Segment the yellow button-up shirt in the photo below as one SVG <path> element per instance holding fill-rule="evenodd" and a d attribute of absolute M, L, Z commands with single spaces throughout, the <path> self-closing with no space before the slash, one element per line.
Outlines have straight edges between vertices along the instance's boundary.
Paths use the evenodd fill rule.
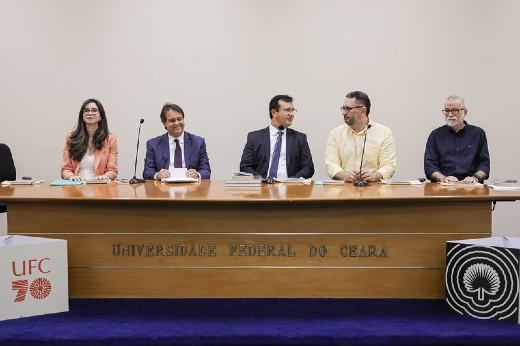
<path fill-rule="evenodd" d="M 346 171 L 359 170 L 362 155 L 364 138 L 366 129 L 358 133 L 352 130 L 346 123 L 330 131 L 325 152 L 325 161 L 328 175 L 332 178 L 340 171 Z M 396 154 L 395 145 L 392 133 L 390 129 L 369 119 L 371 127 L 368 131 L 366 141 L 363 163 L 363 168 L 372 172 L 377 171 L 381 173 L 383 179 L 388 179 L 392 177 L 396 168 Z"/>

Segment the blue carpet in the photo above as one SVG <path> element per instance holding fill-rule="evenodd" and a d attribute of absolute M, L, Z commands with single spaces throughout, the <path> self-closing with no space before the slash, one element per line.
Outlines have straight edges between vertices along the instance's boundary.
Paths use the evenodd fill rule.
<path fill-rule="evenodd" d="M 520 326 L 491 320 L 481 320 L 444 313 L 444 300 L 396 299 L 70 299 L 70 312 L 5 321 L 0 321 L 0 345 L 215 345 L 232 345 L 245 344 L 258 345 L 275 344 L 280 345 L 366 345 L 383 344 L 394 345 L 469 344 L 474 345 L 491 344 L 520 345 Z"/>

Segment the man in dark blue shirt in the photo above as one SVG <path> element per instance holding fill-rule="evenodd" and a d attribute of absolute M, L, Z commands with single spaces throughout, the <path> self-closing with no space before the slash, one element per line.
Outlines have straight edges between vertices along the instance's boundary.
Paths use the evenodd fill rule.
<path fill-rule="evenodd" d="M 428 139 L 424 156 L 424 169 L 427 178 L 433 181 L 446 182 L 453 182 L 462 181 L 472 183 L 482 182 L 489 177 L 490 161 L 485 131 L 479 127 L 468 124 L 464 119 L 468 112 L 464 99 L 456 94 L 448 97 L 445 103 L 443 112 L 447 124 L 432 131 Z"/>

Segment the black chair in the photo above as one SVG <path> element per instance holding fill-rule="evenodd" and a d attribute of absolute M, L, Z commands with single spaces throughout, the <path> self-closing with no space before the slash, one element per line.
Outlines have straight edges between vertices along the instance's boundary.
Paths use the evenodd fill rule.
<path fill-rule="evenodd" d="M 0 143 L 0 181 L 11 180 L 16 180 L 16 170 L 13 159 L 10 149 L 6 144 Z M 6 212 L 7 208 L 6 203 L 0 202 L 0 213 Z"/>

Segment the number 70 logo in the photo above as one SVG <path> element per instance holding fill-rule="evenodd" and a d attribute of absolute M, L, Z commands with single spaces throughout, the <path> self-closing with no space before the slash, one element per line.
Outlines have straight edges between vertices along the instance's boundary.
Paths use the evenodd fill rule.
<path fill-rule="evenodd" d="M 44 299 L 50 294 L 51 290 L 51 284 L 49 280 L 45 278 L 38 278 L 31 282 L 30 287 L 28 280 L 22 280 L 12 281 L 12 290 L 18 291 L 14 302 L 19 302 L 24 301 L 27 294 L 28 288 L 31 295 L 36 299 Z"/>

